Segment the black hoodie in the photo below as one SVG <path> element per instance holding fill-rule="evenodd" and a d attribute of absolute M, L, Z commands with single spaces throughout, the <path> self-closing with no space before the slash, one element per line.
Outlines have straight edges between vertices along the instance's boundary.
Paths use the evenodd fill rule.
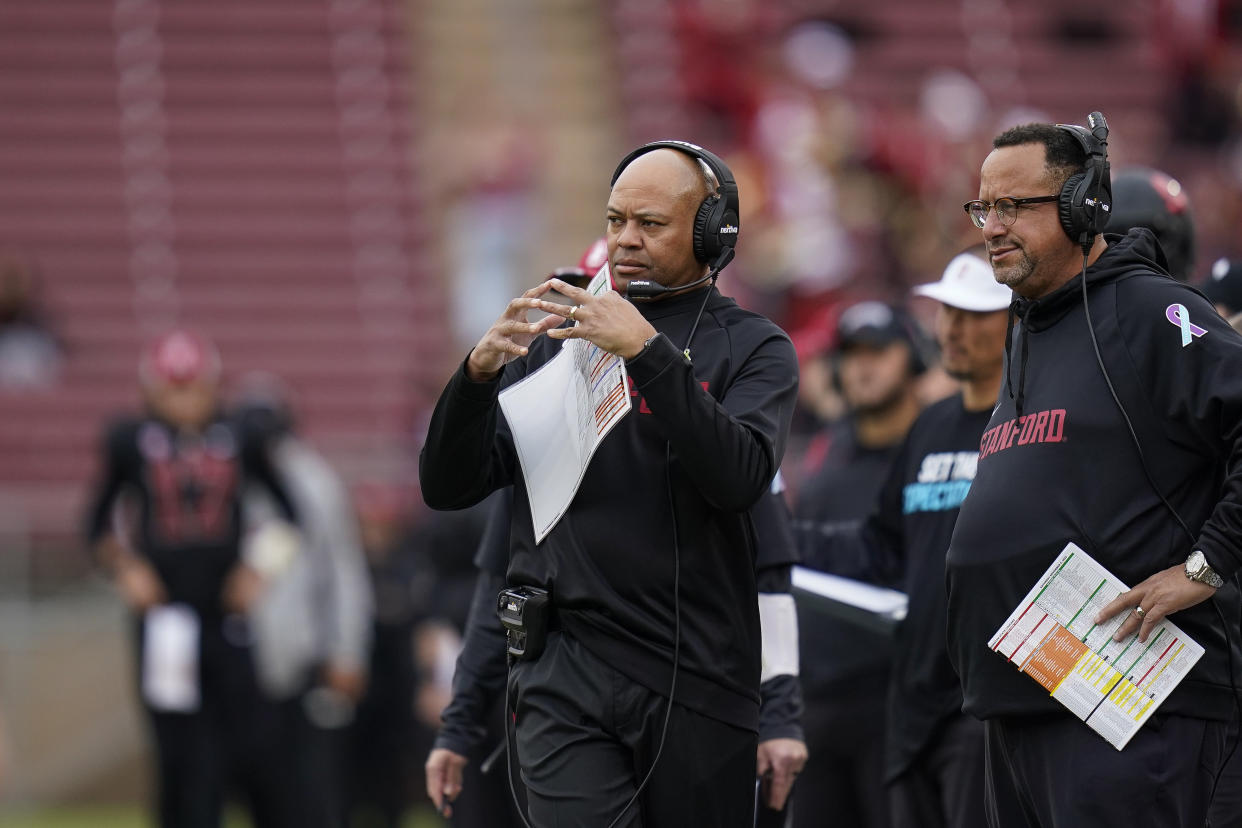
<path fill-rule="evenodd" d="M 1197 291 L 1168 277 L 1152 233 L 1139 227 L 1124 237 L 1108 235 L 1109 246 L 1087 272 L 1087 292 L 1094 333 L 1111 381 L 1131 421 L 1153 480 L 1197 540 L 1192 543 L 1148 480 L 1129 429 L 1101 373 L 1083 311 L 1081 275 L 1039 300 L 1016 299 L 1012 310 L 1018 319 L 1008 351 L 1006 382 L 981 442 L 977 475 L 959 515 L 948 554 L 949 648 L 964 689 L 964 710 L 981 718 L 1062 710 L 1046 691 L 987 647 L 988 640 L 1067 542 L 1074 541 L 1129 586 L 1185 560 L 1192 549 L 1202 549 L 1213 569 L 1229 580 L 1242 563 L 1242 340 Z M 1161 710 L 1217 720 L 1233 715 L 1229 651 L 1241 666 L 1238 590 L 1232 580 L 1211 599 L 1171 617 L 1207 652 Z"/>
<path fill-rule="evenodd" d="M 796 395 L 798 366 L 791 342 L 779 328 L 712 289 L 690 348 L 692 363 L 682 353 L 705 297 L 700 290 L 638 307 L 661 335 L 628 364 L 634 408 L 598 446 L 568 512 L 539 545 L 535 543 L 526 488 L 509 431 L 498 404 L 498 391 L 539 368 L 560 351 L 561 341 L 539 336 L 528 356 L 510 363 L 495 382 L 473 383 L 459 369 L 438 401 L 420 463 L 423 497 L 432 508 L 451 509 L 471 505 L 502 485 L 514 484 L 508 582 L 550 588 L 561 624 L 589 650 L 650 690 L 668 693 L 676 621 L 680 621 L 680 656 L 675 699 L 689 708 L 740 727 L 758 729 L 760 642 L 757 602 L 755 532 L 748 510 L 764 495 L 780 464 Z M 680 560 L 680 618 L 674 612 L 675 558 Z"/>

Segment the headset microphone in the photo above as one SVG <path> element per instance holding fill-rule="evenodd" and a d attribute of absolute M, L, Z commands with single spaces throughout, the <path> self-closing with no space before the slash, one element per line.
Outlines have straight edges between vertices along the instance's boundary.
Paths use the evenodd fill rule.
<path fill-rule="evenodd" d="M 632 280 L 628 283 L 625 294 L 627 299 L 651 299 L 671 293 L 685 291 L 714 280 L 722 269 L 731 261 L 734 255 L 734 248 L 726 247 L 721 252 L 716 261 L 705 276 L 688 284 L 675 287 L 667 287 L 651 280 Z"/>

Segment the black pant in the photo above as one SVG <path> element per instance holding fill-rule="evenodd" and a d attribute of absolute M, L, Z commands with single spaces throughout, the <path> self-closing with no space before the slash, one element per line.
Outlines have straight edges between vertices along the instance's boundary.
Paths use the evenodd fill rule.
<path fill-rule="evenodd" d="M 894 828 L 987 828 L 984 805 L 984 735 L 982 723 L 972 717 L 959 715 L 944 723 L 933 740 L 906 771 L 889 785 L 890 818 Z"/>
<path fill-rule="evenodd" d="M 427 756 L 434 734 L 416 720 L 411 700 L 415 697 L 417 684 L 411 640 L 414 624 L 403 620 L 375 625 L 367 688 L 355 711 L 355 719 L 348 738 L 345 780 L 349 825 L 371 828 L 398 828 L 412 801 L 425 786 L 413 782 L 418 779 L 419 763 Z"/>
<path fill-rule="evenodd" d="M 263 696 L 256 681 L 249 646 L 243 641 L 226 639 L 219 621 L 203 620 L 200 647 L 200 708 L 192 713 L 172 713 L 146 708 L 154 737 L 158 784 L 157 811 L 162 828 L 219 828 L 223 802 L 230 791 L 238 792 L 247 806 L 256 828 L 284 828 L 298 824 L 293 817 L 296 780 L 291 768 L 283 762 L 280 747 L 283 724 L 281 707 Z M 142 661 L 142 635 L 139 631 L 139 665 Z"/>
<path fill-rule="evenodd" d="M 347 821 L 345 782 L 345 769 L 353 711 L 349 702 L 333 694 L 316 681 L 282 704 L 285 730 L 281 740 L 282 762 L 290 768 L 296 782 L 294 811 L 297 828 L 345 828 Z"/>
<path fill-rule="evenodd" d="M 503 752 L 507 745 L 505 732 L 507 711 L 502 696 L 487 717 L 487 735 L 480 745 L 469 754 L 469 761 L 463 772 L 462 793 L 453 804 L 452 825 L 456 828 L 524 828 L 516 808 L 526 809 L 523 786 L 515 777 L 512 791 L 508 781 L 509 764 Z M 483 763 L 491 759 L 492 766 L 484 774 Z M 514 794 L 521 798 L 519 804 L 514 803 Z M 494 754 L 494 750 L 501 750 L 500 754 Z"/>
<path fill-rule="evenodd" d="M 1121 752 L 1069 713 L 1034 717 L 1008 717 L 986 721 L 986 805 L 991 828 L 1056 828 L 1081 825 L 1096 828 L 1151 826 L 1163 828 L 1203 828 L 1207 819 L 1210 788 L 1226 747 L 1227 723 L 1172 715 L 1151 717 Z"/>
<path fill-rule="evenodd" d="M 851 686 L 806 696 L 803 722 L 809 757 L 793 791 L 793 825 L 797 828 L 822 828 L 826 825 L 851 826 L 855 828 L 887 828 L 889 821 L 886 792 L 883 783 L 887 675 L 886 671 L 861 678 Z"/>
<path fill-rule="evenodd" d="M 1231 725 L 1225 749 L 1227 754 L 1232 750 L 1218 779 L 1210 808 L 1209 828 L 1242 828 L 1242 744 L 1238 743 L 1239 734 L 1238 721 L 1233 721 Z"/>
<path fill-rule="evenodd" d="M 754 823 L 757 735 L 672 703 L 663 748 L 652 770 L 669 706 L 665 698 L 626 677 L 595 656 L 567 633 L 553 632 L 540 659 L 516 664 L 510 674 L 510 691 L 516 714 L 516 751 L 528 797 L 531 822 L 537 828 L 568 826 L 604 828 L 620 814 L 650 770 L 652 774 L 639 800 L 617 825 L 653 828 L 749 828 Z"/>

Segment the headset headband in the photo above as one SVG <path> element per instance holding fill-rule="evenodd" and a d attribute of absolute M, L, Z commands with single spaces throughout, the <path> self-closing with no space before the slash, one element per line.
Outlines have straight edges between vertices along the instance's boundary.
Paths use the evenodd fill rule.
<path fill-rule="evenodd" d="M 1079 125 L 1065 124 L 1056 124 L 1055 126 L 1071 135 L 1081 146 L 1086 156 L 1084 167 L 1089 168 L 1092 160 L 1105 154 L 1105 144 L 1097 140 L 1086 128 Z"/>
<path fill-rule="evenodd" d="M 677 150 L 705 162 L 717 180 L 720 195 L 725 198 L 729 208 L 736 212 L 739 208 L 738 190 L 734 177 L 727 165 L 715 154 L 693 143 L 672 139 L 666 139 L 648 143 L 633 150 L 620 161 L 611 178 L 610 186 L 615 185 L 623 171 L 638 157 L 655 150 L 665 148 Z"/>

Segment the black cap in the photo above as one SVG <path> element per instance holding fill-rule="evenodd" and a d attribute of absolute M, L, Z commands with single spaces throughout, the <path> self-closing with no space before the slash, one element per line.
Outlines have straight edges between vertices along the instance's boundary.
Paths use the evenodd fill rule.
<path fill-rule="evenodd" d="M 837 349 L 845 349 L 857 344 L 863 344 L 879 347 L 901 340 L 913 345 L 912 339 L 896 308 L 879 301 L 863 301 L 850 306 L 843 311 L 837 321 Z"/>
<path fill-rule="evenodd" d="M 1242 260 L 1222 258 L 1215 262 L 1201 287 L 1204 293 L 1213 304 L 1223 306 L 1226 316 L 1242 311 Z"/>
<path fill-rule="evenodd" d="M 911 357 L 911 374 L 918 375 L 926 371 L 928 346 L 912 320 L 901 308 L 878 301 L 862 301 L 848 307 L 838 316 L 836 334 L 836 350 L 841 352 L 859 344 L 880 348 L 896 342 L 903 342 L 908 346 Z"/>

